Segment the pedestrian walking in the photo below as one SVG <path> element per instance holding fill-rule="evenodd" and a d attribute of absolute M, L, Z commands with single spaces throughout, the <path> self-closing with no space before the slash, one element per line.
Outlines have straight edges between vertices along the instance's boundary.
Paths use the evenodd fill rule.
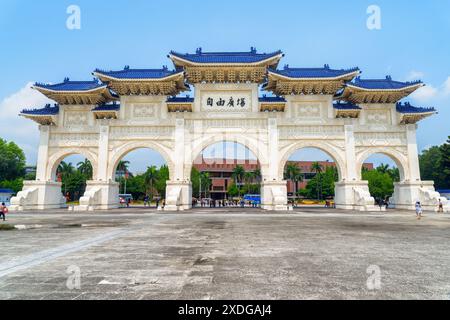
<path fill-rule="evenodd" d="M 5 204 L 6 203 L 2 203 L 0 206 L 0 217 L 2 217 L 3 221 L 6 221 L 6 213 L 8 213 L 8 209 Z"/>
<path fill-rule="evenodd" d="M 146 205 L 150 206 L 148 202 L 149 202 L 149 197 L 146 195 L 144 198 L 144 207 L 148 206 Z"/>
<path fill-rule="evenodd" d="M 443 204 L 440 198 L 439 200 L 438 207 L 438 211 L 439 213 L 443 213 L 444 212 L 443 208 Z"/>
<path fill-rule="evenodd" d="M 422 207 L 420 202 L 418 200 L 415 205 L 416 215 L 416 216 L 419 221 L 422 217 Z"/>

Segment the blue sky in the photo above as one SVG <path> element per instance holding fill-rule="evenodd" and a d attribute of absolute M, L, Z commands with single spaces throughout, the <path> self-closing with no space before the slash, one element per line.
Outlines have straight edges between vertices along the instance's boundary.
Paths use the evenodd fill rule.
<path fill-rule="evenodd" d="M 409 99 L 417 106 L 435 106 L 440 114 L 421 122 L 418 132 L 419 149 L 443 143 L 450 132 L 450 2 L 438 0 L 430 1 L 364 1 L 326 1 L 322 0 L 308 1 L 198 1 L 145 1 L 141 0 L 89 1 L 82 0 L 60 1 L 44 0 L 38 1 L 2 0 L 0 4 L 0 59 L 2 67 L 0 74 L 0 137 L 18 142 L 25 150 L 30 163 L 35 162 L 38 134 L 35 125 L 16 116 L 19 110 L 26 107 L 38 107 L 46 101 L 28 91 L 27 84 L 36 81 L 57 83 L 67 76 L 74 80 L 92 78 L 91 72 L 96 68 L 115 69 L 128 65 L 132 67 L 158 67 L 171 64 L 166 55 L 171 50 L 186 52 L 201 46 L 204 51 L 242 51 L 254 46 L 260 51 L 268 52 L 281 49 L 286 55 L 281 64 L 306 67 L 328 65 L 337 68 L 361 67 L 363 77 L 383 77 L 389 73 L 394 79 L 405 80 L 422 79 L 428 86 Z M 370 30 L 366 27 L 367 7 L 374 4 L 381 8 L 381 30 Z M 66 29 L 67 7 L 74 4 L 81 8 L 81 30 Z"/>

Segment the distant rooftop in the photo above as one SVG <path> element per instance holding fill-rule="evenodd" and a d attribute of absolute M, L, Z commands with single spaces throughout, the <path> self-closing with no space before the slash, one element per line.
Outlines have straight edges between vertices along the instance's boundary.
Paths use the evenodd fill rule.
<path fill-rule="evenodd" d="M 167 99 L 167 103 L 192 103 L 194 102 L 194 98 L 190 97 L 191 96 L 187 96 L 185 97 L 170 97 Z"/>
<path fill-rule="evenodd" d="M 39 89 L 39 88 L 47 90 L 56 91 L 87 91 L 104 87 L 107 85 L 101 83 L 96 79 L 89 81 L 72 81 L 71 82 L 69 78 L 65 78 L 62 83 L 54 84 L 34 83 L 34 87 Z"/>
<path fill-rule="evenodd" d="M 195 54 L 185 53 L 184 54 L 173 51 L 171 51 L 169 57 L 173 56 L 190 62 L 197 63 L 213 64 L 230 63 L 255 63 L 263 61 L 283 54 L 280 50 L 270 53 L 257 53 L 257 49 L 252 47 L 249 52 L 203 52 L 202 48 L 198 48 Z"/>
<path fill-rule="evenodd" d="M 276 70 L 270 69 L 269 72 L 270 72 L 291 78 L 335 78 L 354 73 L 359 73 L 359 68 L 357 67 L 349 69 L 332 69 L 326 64 L 321 68 L 292 68 L 287 65 L 284 66 L 284 69 L 280 70 Z"/>
<path fill-rule="evenodd" d="M 98 74 L 103 75 L 109 77 L 120 79 L 159 79 L 168 77 L 182 72 L 180 71 L 170 70 L 165 66 L 160 69 L 132 69 L 128 66 L 125 66 L 123 70 L 115 71 L 106 71 L 98 69 L 94 70 L 94 74 Z"/>
<path fill-rule="evenodd" d="M 285 98 L 284 97 L 274 96 L 268 96 L 264 95 L 261 97 L 259 97 L 259 102 L 272 103 L 279 103 L 286 102 Z"/>
<path fill-rule="evenodd" d="M 360 110 L 362 109 L 358 106 L 350 102 L 335 102 L 333 105 L 334 108 L 338 110 Z"/>
<path fill-rule="evenodd" d="M 21 113 L 21 114 L 28 115 L 40 116 L 55 115 L 59 113 L 59 105 L 55 104 L 56 105 L 52 106 L 50 104 L 46 104 L 44 108 L 26 109 L 22 110 Z"/>
<path fill-rule="evenodd" d="M 413 86 L 421 85 L 422 83 L 420 80 L 412 82 L 408 82 L 394 81 L 389 75 L 384 79 L 362 79 L 358 77 L 352 82 L 347 85 L 353 86 L 364 89 L 375 90 L 397 90 Z"/>
<path fill-rule="evenodd" d="M 396 104 L 396 108 L 397 112 L 406 114 L 423 113 L 436 113 L 436 109 L 432 107 L 430 108 L 416 107 L 412 106 L 409 102 L 404 102 L 406 103 L 398 103 Z"/>

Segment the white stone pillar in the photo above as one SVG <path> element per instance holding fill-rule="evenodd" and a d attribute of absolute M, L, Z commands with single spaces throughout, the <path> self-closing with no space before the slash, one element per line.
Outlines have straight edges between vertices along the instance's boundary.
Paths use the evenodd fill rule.
<path fill-rule="evenodd" d="M 416 134 L 417 124 L 407 124 L 406 127 L 407 146 L 408 158 L 409 169 L 410 177 L 408 177 L 411 182 L 420 181 L 421 179 L 420 175 L 420 171 L 418 151 L 417 145 Z"/>
<path fill-rule="evenodd" d="M 172 155 L 172 161 L 174 161 L 174 173 L 172 174 L 173 180 L 167 182 L 166 193 L 166 205 L 164 209 L 167 211 L 177 211 L 190 209 L 192 206 L 192 185 L 189 177 L 185 177 L 185 163 L 187 158 L 189 159 L 192 157 L 186 157 L 186 150 L 185 143 L 186 145 L 185 132 L 185 121 L 182 115 L 177 115 L 174 137 L 175 144 L 174 151 L 174 155 Z"/>
<path fill-rule="evenodd" d="M 280 159 L 279 152 L 279 133 L 276 115 L 271 115 L 268 120 L 268 128 L 267 132 L 268 136 L 268 145 L 266 158 L 268 159 L 268 172 L 263 176 L 261 188 L 261 208 L 268 210 L 278 210 L 282 211 L 287 210 L 287 182 L 283 180 L 283 178 L 278 176 L 279 174 Z"/>
<path fill-rule="evenodd" d="M 347 124 L 344 126 L 345 142 L 345 168 L 342 168 L 341 176 L 340 179 L 342 180 L 335 184 L 335 204 L 337 209 L 346 209 L 362 211 L 366 211 L 375 210 L 374 199 L 370 194 L 367 181 L 360 181 L 358 178 L 359 174 L 356 170 L 361 169 L 356 167 L 356 156 L 354 132 L 354 128 L 353 124 Z"/>
<path fill-rule="evenodd" d="M 439 193 L 434 190 L 434 182 L 430 181 L 421 181 L 419 161 L 418 151 L 416 137 L 417 124 L 407 124 L 406 129 L 407 155 L 408 164 L 404 164 L 409 168 L 409 176 L 405 176 L 405 180 L 394 184 L 394 193 L 390 201 L 395 208 L 399 209 L 414 210 L 416 201 L 420 201 L 423 209 L 431 211 L 436 211 L 440 200 L 446 206 L 445 210 L 450 212 L 450 205 L 445 198 L 441 197 Z"/>
<path fill-rule="evenodd" d="M 42 182 L 51 180 L 51 172 L 49 177 L 47 177 L 48 159 L 49 150 L 50 130 L 50 126 L 39 126 L 40 136 L 40 140 L 38 150 L 37 164 L 36 171 L 36 181 L 42 181 Z"/>
<path fill-rule="evenodd" d="M 97 176 L 94 176 L 92 181 L 87 181 L 85 194 L 80 199 L 79 206 L 74 207 L 73 210 L 78 211 L 82 211 L 105 210 L 117 208 L 119 207 L 119 184 L 108 177 L 109 145 L 110 120 L 99 120 L 99 136 L 98 147 L 97 170 Z"/>
<path fill-rule="evenodd" d="M 36 174 L 36 181 L 24 181 L 24 185 L 22 191 L 17 194 L 17 196 L 12 198 L 10 209 L 12 211 L 35 210 L 40 210 L 57 209 L 65 206 L 66 201 L 61 192 L 61 183 L 52 181 L 52 177 L 53 173 L 49 170 L 48 166 L 50 133 L 50 126 L 40 126 L 40 141 L 38 149 L 38 154 Z"/>

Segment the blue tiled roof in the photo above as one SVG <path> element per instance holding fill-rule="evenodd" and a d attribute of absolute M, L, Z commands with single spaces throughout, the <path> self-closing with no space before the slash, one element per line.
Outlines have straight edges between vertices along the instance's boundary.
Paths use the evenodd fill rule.
<path fill-rule="evenodd" d="M 412 86 L 417 85 L 423 83 L 421 81 L 407 82 L 394 81 L 389 75 L 384 79 L 362 79 L 358 76 L 350 85 L 365 89 L 369 89 L 392 90 L 401 89 Z"/>
<path fill-rule="evenodd" d="M 285 98 L 284 97 L 274 96 L 268 96 L 264 95 L 261 97 L 259 97 L 259 102 L 274 103 L 280 102 L 278 103 L 286 102 Z"/>
<path fill-rule="evenodd" d="M 345 69 L 331 69 L 328 64 L 321 68 L 290 68 L 289 65 L 285 65 L 284 69 L 280 70 L 274 70 L 270 69 L 269 71 L 286 77 L 295 78 L 333 78 L 338 77 L 359 71 L 359 68 Z"/>
<path fill-rule="evenodd" d="M 130 69 L 128 65 L 123 70 L 117 71 L 106 71 L 97 69 L 93 72 L 96 73 L 115 78 L 122 79 L 158 79 L 168 77 L 175 74 L 182 72 L 178 71 L 168 70 L 167 66 L 160 69 Z"/>
<path fill-rule="evenodd" d="M 114 103 L 110 104 L 103 104 L 98 106 L 91 110 L 94 111 L 116 111 L 120 110 L 120 104 Z"/>
<path fill-rule="evenodd" d="M 167 99 L 167 103 L 193 103 L 195 99 L 188 96 L 184 97 L 170 97 Z"/>
<path fill-rule="evenodd" d="M 15 192 L 13 190 L 9 189 L 0 189 L 0 193 L 9 193 L 13 194 Z"/>
<path fill-rule="evenodd" d="M 59 105 L 55 104 L 56 105 L 52 106 L 49 104 L 47 104 L 44 108 L 38 109 L 25 109 L 21 111 L 22 114 L 31 115 L 55 115 L 59 113 Z"/>
<path fill-rule="evenodd" d="M 360 110 L 362 109 L 358 106 L 352 103 L 348 102 L 337 102 L 333 104 L 333 107 L 338 110 Z"/>
<path fill-rule="evenodd" d="M 408 102 L 403 103 L 405 104 L 399 103 L 397 103 L 396 108 L 397 112 L 405 114 L 420 113 L 429 113 L 436 112 L 436 110 L 435 108 L 431 108 L 415 107 L 409 104 L 411 103 Z"/>
<path fill-rule="evenodd" d="M 172 51 L 169 54 L 191 62 L 198 63 L 254 63 L 262 61 L 276 56 L 282 54 L 282 52 L 278 51 L 271 53 L 257 53 L 256 49 L 252 47 L 250 52 L 203 52 L 201 48 L 198 48 L 195 54 L 183 54 Z"/>
<path fill-rule="evenodd" d="M 57 91 L 86 91 L 98 88 L 105 87 L 105 85 L 100 83 L 95 79 L 91 81 L 70 81 L 69 78 L 64 78 L 64 82 L 57 84 L 50 84 L 36 83 L 33 85 L 37 88 L 40 88 Z"/>

